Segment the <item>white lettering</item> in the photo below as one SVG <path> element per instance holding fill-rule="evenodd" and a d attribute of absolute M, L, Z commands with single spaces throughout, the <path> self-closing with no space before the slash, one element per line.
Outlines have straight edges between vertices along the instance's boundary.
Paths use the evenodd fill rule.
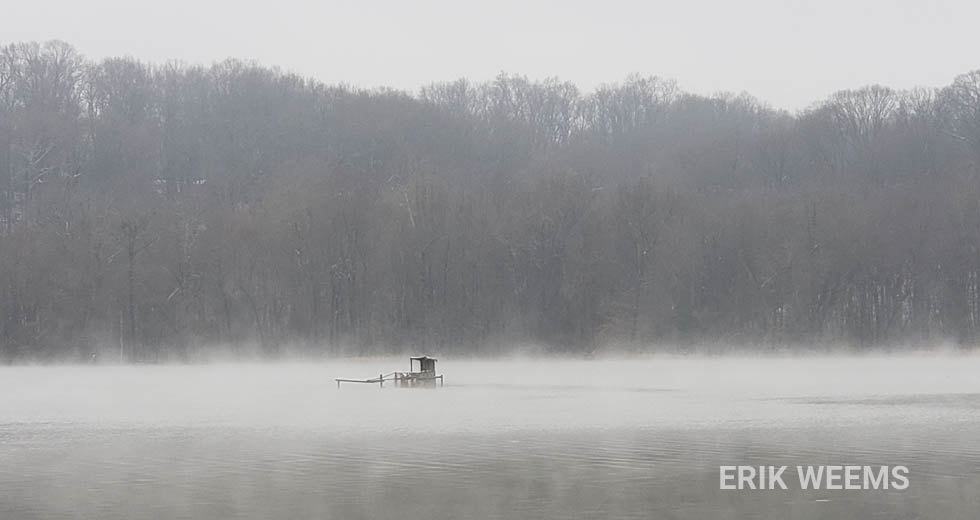
<path fill-rule="evenodd" d="M 738 489 L 749 489 L 754 490 L 756 489 L 754 481 L 756 474 L 755 468 L 751 466 L 739 466 L 738 469 L 739 476 L 738 481 Z"/>
<path fill-rule="evenodd" d="M 777 471 L 774 466 L 769 466 L 769 489 L 776 489 L 775 485 L 777 485 L 784 490 L 788 489 L 783 480 L 782 479 L 782 474 L 787 468 L 787 466 L 780 466 Z"/>
<path fill-rule="evenodd" d="M 880 466 L 876 474 L 874 468 L 865 465 L 864 470 L 864 489 L 888 489 L 888 482 L 887 478 L 888 470 L 888 466 Z"/>
<path fill-rule="evenodd" d="M 896 466 L 892 468 L 892 487 L 897 490 L 906 490 L 909 486 L 909 478 L 908 480 L 909 469 L 905 466 Z"/>
<path fill-rule="evenodd" d="M 824 470 L 824 466 L 817 466 L 815 470 L 813 466 L 806 466 L 805 472 L 803 466 L 797 466 L 799 480 L 803 489 L 820 489 L 821 482 Z"/>
<path fill-rule="evenodd" d="M 826 484 L 825 489 L 830 490 L 839 490 L 843 488 L 841 483 L 843 466 L 835 465 L 826 467 Z"/>
<path fill-rule="evenodd" d="M 735 474 L 736 466 L 719 466 L 719 485 L 721 490 L 732 490 L 736 489 L 735 483 L 729 483 L 729 480 L 735 480 Z"/>
<path fill-rule="evenodd" d="M 862 466 L 850 465 L 845 467 L 844 488 L 848 490 L 857 490 L 862 489 L 861 482 L 861 476 Z"/>

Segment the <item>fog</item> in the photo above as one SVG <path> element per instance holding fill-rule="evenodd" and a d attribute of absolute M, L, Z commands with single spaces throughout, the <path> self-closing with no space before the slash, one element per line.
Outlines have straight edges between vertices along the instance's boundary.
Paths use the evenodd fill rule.
<path fill-rule="evenodd" d="M 625 518 L 667 515 L 677 518 L 771 517 L 862 518 L 873 512 L 973 519 L 980 453 L 973 441 L 980 432 L 980 358 L 972 355 L 908 355 L 903 356 L 743 358 L 663 357 L 614 360 L 439 360 L 439 371 L 447 376 L 446 386 L 435 389 L 403 389 L 373 385 L 335 386 L 333 377 L 366 377 L 407 364 L 404 358 L 184 366 L 85 366 L 9 367 L 0 369 L 0 487 L 0 513 L 9 518 L 128 518 L 151 512 L 156 517 L 314 517 L 372 518 L 397 514 L 408 519 L 460 513 L 468 517 Z M 911 491 L 790 491 L 761 495 L 721 493 L 717 488 L 718 465 L 735 464 L 905 464 L 910 467 Z"/>
<path fill-rule="evenodd" d="M 452 433 L 526 430 L 628 429 L 765 426 L 796 427 L 814 426 L 831 416 L 837 420 L 875 424 L 884 419 L 901 419 L 908 406 L 879 406 L 871 414 L 860 404 L 938 404 L 934 409 L 915 410 L 920 419 L 932 421 L 949 417 L 975 419 L 974 393 L 980 392 L 980 355 L 919 355 L 736 357 L 666 356 L 581 360 L 555 358 L 484 360 L 439 360 L 438 372 L 447 375 L 446 391 L 400 390 L 371 384 L 335 386 L 334 378 L 365 378 L 409 368 L 407 358 L 344 359 L 312 363 L 220 363 L 197 365 L 12 367 L 4 369 L 0 390 L 11 397 L 4 401 L 0 421 L 88 425 L 95 428 L 158 427 L 222 427 L 310 431 L 362 435 L 375 418 L 384 418 L 379 433 Z"/>
<path fill-rule="evenodd" d="M 453 2 L 200 3 L 48 2 L 0 7 L 0 381 L 0 518 L 340 518 L 614 518 L 977 519 L 980 498 L 980 76 L 975 59 L 977 6 L 968 2 L 692 2 L 616 2 L 598 9 L 566 2 L 501 2 L 479 6 Z M 772 488 L 774 467 L 827 467 L 827 488 Z M 831 468 L 863 471 L 865 486 L 832 488 Z M 905 479 L 867 484 L 869 469 Z M 738 489 L 726 487 L 725 467 L 738 470 Z"/>
<path fill-rule="evenodd" d="M 501 73 L 492 80 L 435 82 L 415 92 L 332 85 L 233 58 L 210 66 L 150 63 L 133 58 L 88 59 L 66 41 L 9 44 L 0 49 L 0 360 L 5 362 L 186 361 L 209 355 L 210 345 L 227 345 L 243 357 L 285 358 L 299 344 L 312 356 L 371 355 L 417 350 L 460 355 L 495 355 L 515 344 L 541 345 L 548 353 L 590 355 L 616 347 L 659 352 L 658 345 L 747 345 L 764 350 L 807 349 L 810 344 L 852 345 L 857 351 L 951 343 L 968 350 L 980 341 L 980 182 L 980 71 L 964 71 L 939 88 L 898 89 L 882 85 L 852 85 L 792 115 L 748 95 L 697 95 L 662 77 L 633 75 L 587 92 L 570 81 Z"/>

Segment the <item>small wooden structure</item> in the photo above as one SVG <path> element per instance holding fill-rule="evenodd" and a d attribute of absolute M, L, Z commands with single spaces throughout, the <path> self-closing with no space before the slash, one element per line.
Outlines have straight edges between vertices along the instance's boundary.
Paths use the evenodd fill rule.
<path fill-rule="evenodd" d="M 435 366 L 438 359 L 425 356 L 410 358 L 410 372 L 392 372 L 388 374 L 379 374 L 378 378 L 360 379 L 351 379 L 339 378 L 335 379 L 339 389 L 342 383 L 358 383 L 379 384 L 379 387 L 384 387 L 385 382 L 393 382 L 396 387 L 435 387 L 437 379 L 440 387 L 444 385 L 443 375 L 437 374 Z"/>

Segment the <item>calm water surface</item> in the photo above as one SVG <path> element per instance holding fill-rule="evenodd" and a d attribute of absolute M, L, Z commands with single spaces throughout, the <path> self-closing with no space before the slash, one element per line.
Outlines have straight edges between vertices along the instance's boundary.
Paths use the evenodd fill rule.
<path fill-rule="evenodd" d="M 980 356 L 915 356 L 895 357 L 763 359 L 753 358 L 657 358 L 623 361 L 440 361 L 447 385 L 439 389 L 398 389 L 356 384 L 337 389 L 333 377 L 365 377 L 406 368 L 407 360 L 397 359 L 300 364 L 106 367 L 0 367 L 0 519 L 96 518 L 119 519 L 142 518 L 527 518 L 804 519 L 931 518 L 976 520 L 980 515 Z M 806 491 L 736 492 L 718 490 L 718 465 L 813 464 L 908 465 L 911 485 L 906 491 Z"/>

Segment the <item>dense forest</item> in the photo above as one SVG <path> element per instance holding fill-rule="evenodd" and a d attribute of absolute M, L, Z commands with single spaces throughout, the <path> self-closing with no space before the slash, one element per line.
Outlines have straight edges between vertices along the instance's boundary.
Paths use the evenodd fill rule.
<path fill-rule="evenodd" d="M 558 79 L 535 81 L 505 73 L 483 84 L 465 80 L 429 85 L 416 93 L 328 84 L 233 59 L 212 66 L 152 65 L 126 57 L 90 62 L 65 42 L 10 44 L 0 49 L 0 361 L 102 358 L 141 361 L 188 359 L 217 344 L 276 356 L 289 349 L 348 354 L 414 349 L 437 353 L 489 353 L 513 344 L 537 344 L 553 351 L 590 353 L 610 345 L 646 348 L 712 341 L 773 346 L 826 342 L 861 348 L 896 344 L 977 343 L 980 328 L 980 71 L 963 74 L 945 88 L 898 91 L 879 85 L 838 92 L 793 115 L 744 94 L 704 96 L 681 92 L 671 80 L 636 76 L 586 92 Z"/>

